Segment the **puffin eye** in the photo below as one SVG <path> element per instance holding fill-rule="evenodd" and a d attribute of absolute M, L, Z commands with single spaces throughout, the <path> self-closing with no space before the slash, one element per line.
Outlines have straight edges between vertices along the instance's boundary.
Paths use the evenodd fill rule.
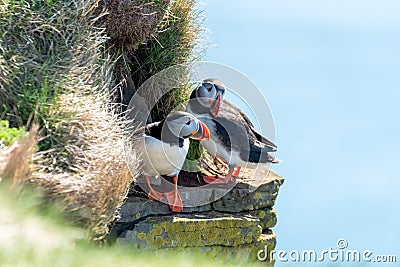
<path fill-rule="evenodd" d="M 190 125 L 190 120 L 186 122 L 186 125 Z"/>
<path fill-rule="evenodd" d="M 209 93 L 212 89 L 213 85 L 209 83 L 204 83 L 204 86 L 207 90 Z"/>

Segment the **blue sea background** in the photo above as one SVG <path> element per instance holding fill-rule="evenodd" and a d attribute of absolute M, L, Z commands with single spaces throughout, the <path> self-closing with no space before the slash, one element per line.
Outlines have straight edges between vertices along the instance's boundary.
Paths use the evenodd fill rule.
<path fill-rule="evenodd" d="M 349 0 L 324 1 L 302 0 L 293 1 L 287 0 L 274 1 L 268 0 L 236 1 L 206 0 L 197 5 L 205 19 L 205 26 L 208 30 L 202 43 L 209 47 L 205 59 L 229 65 L 239 70 L 252 79 L 265 95 L 274 116 L 276 128 L 276 141 L 279 150 L 277 154 L 284 162 L 272 168 L 285 179 L 275 207 L 278 213 L 278 223 L 274 230 L 278 238 L 277 250 L 295 250 L 313 249 L 317 251 L 337 247 L 336 243 L 339 238 L 347 239 L 349 249 L 372 250 L 374 254 L 397 255 L 398 263 L 387 266 L 398 266 L 400 259 L 400 173 L 400 1 L 390 0 L 373 1 Z M 279 262 L 276 266 L 289 266 Z M 372 263 L 364 266 L 376 266 Z"/>

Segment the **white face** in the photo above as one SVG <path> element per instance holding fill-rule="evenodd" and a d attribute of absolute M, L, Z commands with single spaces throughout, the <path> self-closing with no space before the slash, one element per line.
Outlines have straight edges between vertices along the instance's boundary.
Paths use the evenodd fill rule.
<path fill-rule="evenodd" d="M 167 126 L 169 129 L 175 136 L 185 138 L 190 137 L 199 130 L 199 124 L 196 118 L 188 114 L 186 115 L 175 115 L 177 114 L 167 117 Z"/>
<path fill-rule="evenodd" d="M 202 105 L 208 108 L 212 105 L 214 99 L 216 98 L 217 94 L 217 90 L 216 86 L 212 83 L 208 82 L 203 82 L 195 89 L 196 91 L 196 96 L 198 100 L 201 104 Z"/>

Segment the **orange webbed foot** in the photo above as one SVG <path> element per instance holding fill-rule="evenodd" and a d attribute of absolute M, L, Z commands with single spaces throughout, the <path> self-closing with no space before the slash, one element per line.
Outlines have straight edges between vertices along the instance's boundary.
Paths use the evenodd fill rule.
<path fill-rule="evenodd" d="M 229 183 L 229 182 L 232 178 L 232 176 L 228 175 L 224 176 L 226 177 L 214 176 L 204 176 L 203 179 L 206 183 L 211 184 L 225 184 Z"/>
<path fill-rule="evenodd" d="M 242 166 L 237 166 L 233 173 L 232 174 L 233 177 L 238 177 L 240 173 L 241 167 Z"/>
<path fill-rule="evenodd" d="M 150 190 L 148 194 L 148 198 L 150 199 L 159 201 L 165 198 L 163 194 L 163 193 L 153 190 Z"/>
<path fill-rule="evenodd" d="M 165 193 L 170 209 L 174 212 L 182 212 L 183 208 L 183 205 L 182 200 L 178 192 L 179 191 L 174 190 L 166 193 Z"/>

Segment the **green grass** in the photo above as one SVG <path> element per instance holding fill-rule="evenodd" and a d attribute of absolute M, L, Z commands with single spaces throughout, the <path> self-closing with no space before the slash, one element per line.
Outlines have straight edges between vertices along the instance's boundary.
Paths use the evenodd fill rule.
<path fill-rule="evenodd" d="M 133 54 L 128 56 L 132 63 L 129 67 L 131 68 L 133 80 L 139 85 L 155 74 L 169 67 L 179 64 L 190 62 L 197 57 L 193 50 L 195 48 L 199 31 L 199 25 L 196 24 L 196 12 L 193 10 L 194 0 L 178 0 L 172 2 L 163 21 L 161 23 L 157 31 L 150 40 L 136 49 Z"/>
<path fill-rule="evenodd" d="M 29 130 L 34 122 L 40 125 L 38 136 L 38 151 L 34 152 L 33 161 L 26 173 L 28 180 L 46 188 L 51 200 L 60 199 L 66 210 L 81 210 L 78 217 L 71 219 L 75 224 L 84 224 L 97 240 L 105 236 L 111 223 L 132 179 L 127 170 L 125 161 L 121 160 L 123 122 L 115 117 L 109 103 L 109 91 L 114 86 L 111 73 L 113 72 L 113 59 L 106 48 L 107 38 L 103 29 L 95 27 L 96 16 L 102 12 L 95 12 L 97 0 L 81 1 L 4 0 L 0 2 L 0 119 L 9 121 L 12 128 L 24 126 Z M 28 164 L 10 164 L 14 167 L 12 173 L 18 173 L 19 166 Z M 11 161 L 11 154 L 9 163 L 21 161 L 27 163 L 28 159 L 16 158 Z M 82 210 L 90 210 L 89 215 Z"/>
<path fill-rule="evenodd" d="M 128 174 L 125 161 L 121 160 L 122 123 L 113 112 L 115 105 L 109 103 L 109 96 L 116 87 L 119 81 L 116 76 L 117 57 L 111 39 L 107 39 L 106 32 L 98 28 L 95 17 L 101 13 L 92 6 L 98 1 L 5 0 L 0 2 L 0 119 L 10 121 L 8 129 L 25 126 L 28 131 L 33 123 L 38 123 L 40 127 L 38 145 L 27 179 L 46 188 L 51 200 L 56 199 L 62 200 L 65 209 L 82 211 L 79 220 L 87 220 L 82 224 L 93 233 L 93 239 L 102 239 L 107 233 L 108 227 L 114 218 L 116 209 L 120 206 L 135 173 Z M 175 64 L 187 63 L 200 56 L 194 52 L 199 30 L 194 9 L 194 0 L 175 0 L 166 10 L 162 10 L 163 18 L 149 38 L 144 45 L 131 44 L 131 50 L 123 52 L 124 68 L 128 68 L 137 86 L 156 73 Z M 153 111 L 154 119 L 163 118 L 178 104 L 187 99 L 189 91 L 187 85 L 183 84 L 163 98 Z M 150 5 L 150 1 L 140 0 L 138 4 Z M 90 209 L 90 217 L 86 212 Z"/>
<path fill-rule="evenodd" d="M 15 128 L 10 128 L 9 125 L 9 121 L 3 120 L 1 121 L 0 122 L 0 143 L 3 143 L 5 146 L 9 146 L 13 144 L 13 143 L 21 138 L 25 132 L 25 127 Z"/>
<path fill-rule="evenodd" d="M 194 172 L 199 172 L 201 169 L 199 165 L 199 161 L 202 157 L 203 153 L 206 153 L 204 148 L 200 145 L 200 141 L 194 140 L 190 140 L 189 150 L 184 163 L 183 168 L 184 170 L 188 170 Z"/>
<path fill-rule="evenodd" d="M 0 65 L 0 102 L 1 114 L 15 126 L 25 125 L 34 113 L 38 113 L 38 121 L 43 122 L 46 118 L 47 106 L 52 104 L 48 100 L 55 98 L 64 78 L 60 69 L 72 55 L 66 43 L 67 33 L 67 26 L 61 21 L 67 17 L 63 14 L 54 15 L 65 7 L 65 3 L 54 1 L 16 1 L 11 0 L 2 2 L 0 10 L 0 32 L 4 33 L 0 36 L 0 62 L 4 63 Z M 70 21 L 77 17 L 71 17 Z"/>
<path fill-rule="evenodd" d="M 130 63 L 127 66 L 137 87 L 144 83 L 148 79 L 161 71 L 178 64 L 188 64 L 201 58 L 203 54 L 198 44 L 198 39 L 202 32 L 200 17 L 199 12 L 194 9 L 195 0 L 177 0 L 172 1 L 163 19 L 159 25 L 157 30 L 147 42 L 141 45 L 134 51 L 125 55 Z M 190 94 L 189 85 L 189 81 L 187 81 L 178 88 L 171 90 L 160 99 L 156 106 L 152 109 L 151 114 L 154 121 L 162 119 L 174 109 L 179 104 L 187 100 Z"/>
<path fill-rule="evenodd" d="M 76 45 L 85 28 L 79 29 L 80 23 L 79 16 L 81 12 L 77 11 L 72 12 L 65 1 L 43 1 L 39 0 L 23 1 L 10 0 L 0 3 L 0 32 L 4 33 L 0 36 L 0 87 L 0 113 L 4 119 L 9 120 L 12 127 L 25 126 L 30 127 L 29 123 L 34 120 L 41 126 L 42 132 L 46 137 L 39 142 L 39 150 L 48 150 L 56 143 L 64 142 L 57 133 L 57 123 L 64 114 L 50 111 L 56 108 L 58 95 L 66 90 L 64 83 L 70 78 L 68 74 L 74 55 L 72 47 Z"/>
<path fill-rule="evenodd" d="M 53 112 L 57 109 L 59 95 L 76 90 L 84 91 L 83 85 L 92 84 L 95 89 L 97 83 L 102 83 L 101 79 L 91 80 L 87 78 L 99 69 L 103 64 L 99 56 L 99 52 L 105 39 L 102 32 L 93 28 L 90 24 L 90 6 L 92 1 L 85 2 L 40 0 L 25 1 L 19 0 L 5 0 L 0 3 L 0 52 L 0 119 L 9 120 L 12 127 L 26 126 L 33 121 L 37 122 L 41 127 L 44 135 L 50 138 L 39 143 L 39 150 L 47 150 L 56 142 L 60 142 L 64 140 L 57 140 L 57 123 L 63 119 L 69 120 L 71 114 Z M 86 68 L 83 73 L 81 68 Z"/>

